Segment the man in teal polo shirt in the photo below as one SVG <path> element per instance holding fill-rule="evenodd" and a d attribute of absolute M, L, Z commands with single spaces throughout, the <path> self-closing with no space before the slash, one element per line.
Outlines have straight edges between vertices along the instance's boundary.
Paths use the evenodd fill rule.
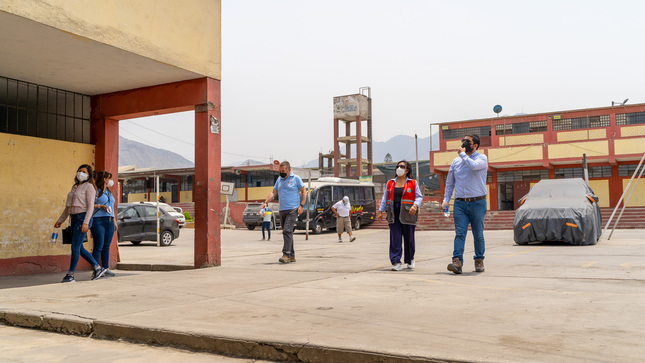
<path fill-rule="evenodd" d="M 279 260 L 280 263 L 285 263 L 296 262 L 293 244 L 293 232 L 298 215 L 302 213 L 306 197 L 306 190 L 301 178 L 291 172 L 289 161 L 283 161 L 279 167 L 280 176 L 276 181 L 274 188 L 268 196 L 263 204 L 263 209 L 267 206 L 269 202 L 273 201 L 277 194 L 279 197 L 279 213 L 282 229 L 283 238 L 284 242 L 282 251 L 283 255 Z"/>

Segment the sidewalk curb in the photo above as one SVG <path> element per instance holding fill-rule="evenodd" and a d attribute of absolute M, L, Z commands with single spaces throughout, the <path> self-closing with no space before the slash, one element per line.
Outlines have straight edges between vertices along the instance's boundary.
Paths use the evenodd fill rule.
<path fill-rule="evenodd" d="M 197 333 L 193 334 L 168 330 L 146 328 L 113 323 L 54 313 L 42 313 L 0 309 L 0 323 L 13 326 L 36 329 L 66 334 L 84 336 L 97 339 L 114 340 L 121 340 L 129 342 L 152 345 L 167 346 L 194 351 L 204 352 L 240 358 L 303 362 L 370 362 L 389 363 L 402 362 L 463 363 L 466 361 L 456 360 L 433 359 L 422 357 L 399 356 L 384 353 L 343 349 L 310 345 L 302 345 L 265 341 L 251 341 Z"/>

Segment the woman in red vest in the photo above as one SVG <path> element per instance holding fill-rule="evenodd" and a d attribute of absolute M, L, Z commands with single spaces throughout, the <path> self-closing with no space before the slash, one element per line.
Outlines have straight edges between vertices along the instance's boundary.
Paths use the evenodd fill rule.
<path fill-rule="evenodd" d="M 415 239 L 414 232 L 416 225 L 418 213 L 423 197 L 421 193 L 417 181 L 413 179 L 412 168 L 409 162 L 403 160 L 397 163 L 396 172 L 396 178 L 388 181 L 379 210 L 379 220 L 382 220 L 384 212 L 389 225 L 390 233 L 390 241 L 389 254 L 392 265 L 392 271 L 402 271 L 402 266 L 401 261 L 402 253 L 404 256 L 404 261 L 409 269 L 414 269 Z M 404 248 L 402 252 L 402 240 Z"/>

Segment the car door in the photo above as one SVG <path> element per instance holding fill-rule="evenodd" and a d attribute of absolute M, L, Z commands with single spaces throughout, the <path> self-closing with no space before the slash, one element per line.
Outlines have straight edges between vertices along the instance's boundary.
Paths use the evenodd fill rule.
<path fill-rule="evenodd" d="M 144 216 L 145 224 L 144 222 L 143 232 L 145 240 L 152 241 L 157 241 L 157 210 L 156 206 L 145 205 L 140 207 L 142 210 Z M 163 216 L 164 214 L 163 210 L 159 209 L 160 216 Z M 163 224 L 160 220 L 160 228 Z"/>
<path fill-rule="evenodd" d="M 118 223 L 118 229 L 121 236 L 121 240 L 130 241 L 137 241 L 141 240 L 143 232 L 144 221 L 137 209 L 133 206 L 128 208 L 118 215 L 120 215 Z"/>

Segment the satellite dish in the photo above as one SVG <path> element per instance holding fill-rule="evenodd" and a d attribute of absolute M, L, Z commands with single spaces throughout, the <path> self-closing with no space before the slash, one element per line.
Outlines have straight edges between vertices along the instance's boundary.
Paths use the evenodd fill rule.
<path fill-rule="evenodd" d="M 499 112 L 500 114 L 502 110 L 502 106 L 500 105 L 495 105 L 493 109 L 494 112 L 499 115 Z"/>

